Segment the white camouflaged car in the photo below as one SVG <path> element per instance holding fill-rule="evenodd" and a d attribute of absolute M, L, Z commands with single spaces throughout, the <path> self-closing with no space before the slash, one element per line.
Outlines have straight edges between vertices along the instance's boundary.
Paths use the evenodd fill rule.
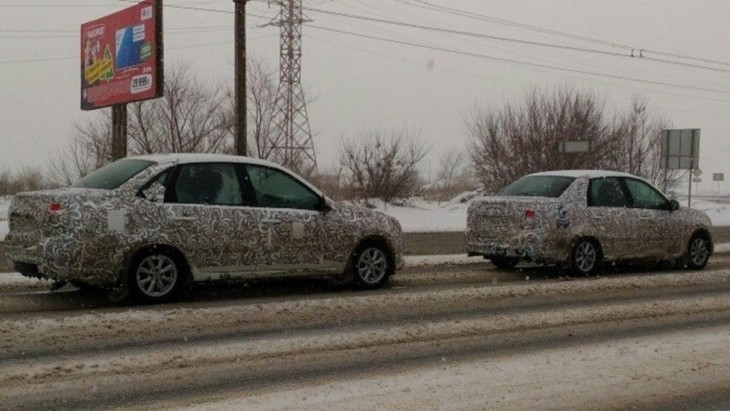
<path fill-rule="evenodd" d="M 381 287 L 403 263 L 401 225 L 393 218 L 368 209 L 334 202 L 299 176 L 273 163 L 239 156 L 192 154 L 168 154 L 124 158 L 97 170 L 68 188 L 22 193 L 15 196 L 9 208 L 9 232 L 5 240 L 6 253 L 15 269 L 24 275 L 71 283 L 81 287 L 126 287 L 139 299 L 150 302 L 167 300 L 193 281 L 284 276 L 319 275 L 339 276 L 360 288 Z"/>
<path fill-rule="evenodd" d="M 498 196 L 486 197 L 473 201 L 467 210 L 467 250 L 470 255 L 482 255 L 500 268 L 512 268 L 521 260 L 571 267 L 577 273 L 588 275 L 600 270 L 601 263 L 630 260 L 646 260 L 665 261 L 694 269 L 704 269 L 713 250 L 710 219 L 704 212 L 690 208 L 680 207 L 677 201 L 668 198 L 648 182 L 632 174 L 595 170 L 569 170 L 537 173 L 524 176 L 507 187 Z"/>

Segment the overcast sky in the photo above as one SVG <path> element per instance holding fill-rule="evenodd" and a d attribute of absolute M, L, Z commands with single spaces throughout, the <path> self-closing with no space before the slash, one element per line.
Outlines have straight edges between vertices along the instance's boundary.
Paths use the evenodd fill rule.
<path fill-rule="evenodd" d="M 428 161 L 436 164 L 438 155 L 453 148 L 463 150 L 468 140 L 463 118 L 476 106 L 501 108 L 505 103 L 518 101 L 531 86 L 550 89 L 567 85 L 605 97 L 611 110 L 627 109 L 634 95 L 646 97 L 652 114 L 669 119 L 675 128 L 701 128 L 701 169 L 705 172 L 700 189 L 715 190 L 710 173 L 724 172 L 730 180 L 730 141 L 728 137 L 730 104 L 730 2 L 710 0 L 304 0 L 305 14 L 313 21 L 304 27 L 302 80 L 308 98 L 314 98 L 308 109 L 319 166 L 330 167 L 336 163 L 339 140 L 353 138 L 370 128 L 407 128 L 418 131 L 434 147 Z M 0 0 L 0 169 L 42 166 L 70 140 L 75 126 L 99 114 L 79 110 L 79 28 L 82 23 L 128 7 L 131 3 L 117 0 Z M 201 79 L 217 82 L 233 80 L 233 2 L 229 0 L 165 0 L 165 58 L 168 65 L 187 61 Z M 259 27 L 275 16 L 278 9 L 264 0 L 248 3 L 248 49 L 250 57 L 264 61 L 273 69 L 278 68 L 278 27 Z M 470 33 L 466 35 L 409 27 L 402 23 Z M 631 58 L 631 48 L 643 50 L 644 58 Z M 386 20 L 400 24 L 387 24 L 373 19 Z M 537 45 L 513 40 L 543 43 Z"/>

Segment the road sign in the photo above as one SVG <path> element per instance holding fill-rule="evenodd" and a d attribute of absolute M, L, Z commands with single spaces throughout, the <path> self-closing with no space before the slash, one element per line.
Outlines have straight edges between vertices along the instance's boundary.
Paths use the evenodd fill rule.
<path fill-rule="evenodd" d="M 699 157 L 700 129 L 692 129 L 670 130 L 662 130 L 661 151 L 661 167 L 667 169 L 675 169 L 692 170 L 699 167 Z"/>
<path fill-rule="evenodd" d="M 724 181 L 724 173 L 713 173 L 713 181 Z"/>
<path fill-rule="evenodd" d="M 703 173 L 701 169 L 697 168 L 692 170 L 692 174 L 696 177 L 700 177 Z"/>
<path fill-rule="evenodd" d="M 703 182 L 702 181 L 702 179 L 698 177 L 694 177 L 696 178 L 692 178 L 692 182 L 697 183 Z"/>

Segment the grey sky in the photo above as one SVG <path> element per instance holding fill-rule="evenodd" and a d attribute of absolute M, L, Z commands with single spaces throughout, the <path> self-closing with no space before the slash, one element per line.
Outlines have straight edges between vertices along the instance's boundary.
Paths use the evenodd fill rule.
<path fill-rule="evenodd" d="M 627 109 L 634 94 L 646 97 L 653 113 L 671 120 L 675 128 L 702 128 L 701 167 L 706 174 L 700 189 L 715 190 L 708 173 L 723 172 L 730 175 L 729 165 L 730 49 L 728 45 L 730 2 L 715 0 L 423 0 L 304 0 L 305 14 L 314 21 L 304 29 L 303 83 L 308 97 L 316 99 L 308 108 L 319 164 L 325 167 L 335 164 L 340 137 L 351 138 L 372 127 L 415 129 L 434 146 L 429 161 L 451 148 L 464 149 L 467 141 L 463 118 L 477 105 L 496 107 L 518 99 L 532 86 L 550 89 L 564 85 L 594 91 L 607 99 L 610 109 Z M 98 114 L 79 110 L 79 24 L 130 6 L 128 2 L 113 0 L 0 0 L 0 168 L 43 165 L 72 138 L 73 126 Z M 183 60 L 192 64 L 195 74 L 216 82 L 233 80 L 233 4 L 231 0 L 165 0 L 165 58 L 169 65 Z M 278 28 L 259 26 L 277 13 L 263 1 L 249 2 L 249 55 L 276 69 L 278 64 Z M 595 50 L 602 53 L 577 51 L 418 29 L 323 13 L 319 10 L 502 37 Z M 429 4 L 614 43 L 616 47 L 543 33 L 485 19 L 466 18 L 441 10 L 428 10 Z M 704 67 L 689 67 L 632 57 L 624 45 L 645 50 L 646 56 Z M 331 29 L 422 45 L 415 47 L 324 30 Z M 713 60 L 706 62 L 653 53 L 648 50 Z M 223 12 L 178 9 L 174 5 L 219 10 Z"/>

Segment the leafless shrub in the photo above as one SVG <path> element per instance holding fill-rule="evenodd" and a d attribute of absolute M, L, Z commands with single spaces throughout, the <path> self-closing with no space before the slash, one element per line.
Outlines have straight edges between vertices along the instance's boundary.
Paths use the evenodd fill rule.
<path fill-rule="evenodd" d="M 405 130 L 396 130 L 388 132 L 381 130 L 372 130 L 355 139 L 347 141 L 342 141 L 340 153 L 340 162 L 346 177 L 356 193 L 357 197 L 365 199 L 379 198 L 387 202 L 397 198 L 405 198 L 410 197 L 417 193 L 420 187 L 418 167 L 430 149 L 419 138 L 416 133 Z"/>
<path fill-rule="evenodd" d="M 6 169 L 0 172 L 0 196 L 12 195 L 24 191 L 32 191 L 47 188 L 51 185 L 44 179 L 43 173 L 39 167 L 25 167 L 17 172 L 11 172 L 10 170 Z"/>
<path fill-rule="evenodd" d="M 474 110 L 466 122 L 467 129 L 472 138 L 469 147 L 470 160 L 478 177 L 487 192 L 498 191 L 512 181 L 528 173 L 561 169 L 606 169 L 630 172 L 643 176 L 655 182 L 662 173 L 658 172 L 659 134 L 666 122 L 647 120 L 646 106 L 636 98 L 629 115 L 609 117 L 605 113 L 605 101 L 593 94 L 575 91 L 569 88 L 563 88 L 551 94 L 541 93 L 534 89 L 527 93 L 522 104 L 508 104 L 500 111 Z M 589 141 L 592 145 L 592 151 L 585 153 L 565 153 L 560 150 L 561 144 L 569 141 Z"/>

